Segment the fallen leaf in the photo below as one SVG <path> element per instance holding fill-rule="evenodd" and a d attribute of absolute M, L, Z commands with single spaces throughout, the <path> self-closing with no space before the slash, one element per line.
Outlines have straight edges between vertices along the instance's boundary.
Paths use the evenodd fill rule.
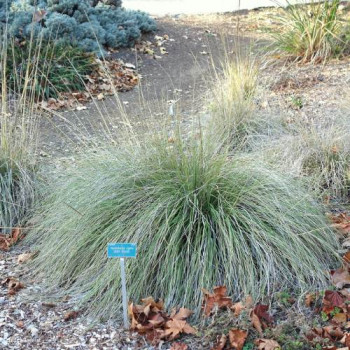
<path fill-rule="evenodd" d="M 347 348 L 350 348 L 350 335 L 349 333 L 345 333 L 343 337 L 340 341 L 343 345 L 344 344 Z"/>
<path fill-rule="evenodd" d="M 332 321 L 336 322 L 337 323 L 345 323 L 347 320 L 347 315 L 344 313 L 338 313 L 333 316 Z"/>
<path fill-rule="evenodd" d="M 244 311 L 245 307 L 242 302 L 238 302 L 234 304 L 233 304 L 231 308 L 231 309 L 234 313 L 234 316 L 237 317 L 241 314 L 241 313 L 243 309 Z"/>
<path fill-rule="evenodd" d="M 350 251 L 346 252 L 342 258 L 344 262 L 344 263 L 349 264 L 350 264 Z"/>
<path fill-rule="evenodd" d="M 260 320 L 263 320 L 270 324 L 273 322 L 273 318 L 271 317 L 267 311 L 268 311 L 269 307 L 268 305 L 258 304 L 257 304 L 254 309 L 253 312 L 258 316 Z"/>
<path fill-rule="evenodd" d="M 211 293 L 205 289 L 202 289 L 204 296 L 202 307 L 204 314 L 208 317 L 212 313 L 214 309 L 218 309 L 232 306 L 232 299 L 226 296 L 227 290 L 228 289 L 224 286 L 217 286 L 219 287 L 214 287 L 213 292 L 214 293 Z"/>
<path fill-rule="evenodd" d="M 34 12 L 33 21 L 35 22 L 39 22 L 45 17 L 47 12 L 44 10 L 39 10 Z"/>
<path fill-rule="evenodd" d="M 9 277 L 7 278 L 0 283 L 3 285 L 7 285 L 8 289 L 8 294 L 11 295 L 15 295 L 19 290 L 24 288 L 25 287 L 23 283 L 20 282 L 16 279 L 12 277 Z"/>
<path fill-rule="evenodd" d="M 329 326 L 327 326 L 323 327 L 323 335 L 321 335 L 325 338 L 327 338 L 333 341 L 342 339 L 344 335 L 344 333 L 341 329 L 340 327 L 331 325 Z"/>
<path fill-rule="evenodd" d="M 78 312 L 76 311 L 71 311 L 67 312 L 64 316 L 64 321 L 68 322 L 69 321 L 74 319 L 78 317 Z"/>
<path fill-rule="evenodd" d="M 253 327 L 257 330 L 260 335 L 261 337 L 263 333 L 262 329 L 262 325 L 260 320 L 258 316 L 253 312 L 251 314 L 251 319 Z"/>
<path fill-rule="evenodd" d="M 18 321 L 17 320 L 16 325 L 18 328 L 23 328 L 24 326 L 24 322 L 22 321 Z"/>
<path fill-rule="evenodd" d="M 87 108 L 87 107 L 82 105 L 78 105 L 76 108 L 77 112 L 78 111 L 86 110 Z"/>
<path fill-rule="evenodd" d="M 170 349 L 171 350 L 186 350 L 188 349 L 188 345 L 184 343 L 180 343 L 176 342 L 174 343 L 173 343 Z"/>
<path fill-rule="evenodd" d="M 332 291 L 328 290 L 324 292 L 326 293 L 325 294 L 323 300 L 323 304 L 324 306 L 333 308 L 336 307 L 342 307 L 344 304 L 344 300 L 340 293 L 336 291 Z"/>
<path fill-rule="evenodd" d="M 168 338 L 169 340 L 173 340 L 177 338 L 179 335 L 183 333 L 188 334 L 196 334 L 196 330 L 187 323 L 186 321 L 174 319 L 166 322 L 165 325 L 166 328 L 164 332 L 164 337 Z"/>
<path fill-rule="evenodd" d="M 33 254 L 31 253 L 22 253 L 24 254 L 20 254 L 17 258 L 17 262 L 20 264 L 24 263 L 30 260 L 31 258 L 32 260 Z"/>
<path fill-rule="evenodd" d="M 163 55 L 168 54 L 168 53 L 165 47 L 160 47 L 160 53 Z"/>
<path fill-rule="evenodd" d="M 259 350 L 274 350 L 281 349 L 280 345 L 274 340 L 270 339 L 257 339 L 255 342 L 255 343 Z"/>
<path fill-rule="evenodd" d="M 96 96 L 97 100 L 101 101 L 102 100 L 106 97 L 105 96 L 102 92 L 100 93 Z"/>
<path fill-rule="evenodd" d="M 18 242 L 22 237 L 22 230 L 19 228 L 17 227 L 12 229 L 11 234 L 7 235 L 3 234 L 0 234 L 0 250 L 7 251 L 9 251 L 10 247 Z"/>
<path fill-rule="evenodd" d="M 212 350 L 223 350 L 226 344 L 227 340 L 227 336 L 223 334 L 222 335 L 217 337 L 217 339 L 216 343 L 213 348 L 210 349 Z"/>
<path fill-rule="evenodd" d="M 331 220 L 333 221 L 333 226 L 343 233 L 344 234 L 349 234 L 350 232 L 350 216 L 345 213 L 341 213 L 335 216 L 331 216 Z"/>
<path fill-rule="evenodd" d="M 137 68 L 136 67 L 134 64 L 129 63 L 125 63 L 124 65 L 126 68 L 133 69 L 133 70 Z"/>
<path fill-rule="evenodd" d="M 184 308 L 180 308 L 178 312 L 176 314 L 176 309 L 175 311 L 174 309 L 175 313 L 169 316 L 173 319 L 182 320 L 184 320 L 191 316 L 193 312 L 191 310 Z"/>
<path fill-rule="evenodd" d="M 239 329 L 234 328 L 229 331 L 229 338 L 230 344 L 234 349 L 238 350 L 242 350 L 245 342 L 248 335 L 248 331 L 241 330 Z"/>
<path fill-rule="evenodd" d="M 350 275 L 347 269 L 345 269 L 341 267 L 335 270 L 333 270 L 329 273 L 331 273 L 331 279 L 336 288 L 340 289 L 344 287 L 345 285 L 350 284 Z"/>
<path fill-rule="evenodd" d="M 307 295 L 306 293 L 305 300 L 305 305 L 306 307 L 310 307 L 315 301 L 316 299 L 316 295 L 313 293 L 308 293 Z"/>

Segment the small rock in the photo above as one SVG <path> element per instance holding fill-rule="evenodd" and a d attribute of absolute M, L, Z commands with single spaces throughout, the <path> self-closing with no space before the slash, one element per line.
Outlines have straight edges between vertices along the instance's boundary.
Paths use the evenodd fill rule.
<path fill-rule="evenodd" d="M 35 337 L 38 335 L 39 331 L 34 325 L 31 325 L 26 328 L 30 331 L 32 336 Z"/>

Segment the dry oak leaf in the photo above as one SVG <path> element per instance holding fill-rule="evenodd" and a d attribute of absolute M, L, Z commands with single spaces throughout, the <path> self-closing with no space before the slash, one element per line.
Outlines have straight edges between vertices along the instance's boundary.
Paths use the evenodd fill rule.
<path fill-rule="evenodd" d="M 334 321 L 336 323 L 346 323 L 347 321 L 347 315 L 344 313 L 338 313 L 333 316 L 332 321 Z"/>
<path fill-rule="evenodd" d="M 146 333 L 146 337 L 147 341 L 154 345 L 160 344 L 159 343 L 160 341 L 164 331 L 161 329 L 151 329 Z"/>
<path fill-rule="evenodd" d="M 273 322 L 273 318 L 271 316 L 268 312 L 269 307 L 268 305 L 258 304 L 257 304 L 254 309 L 253 312 L 258 316 L 261 321 L 265 321 L 269 324 L 271 324 Z"/>
<path fill-rule="evenodd" d="M 227 290 L 228 289 L 224 286 L 218 286 L 213 289 L 214 292 L 212 293 L 205 289 L 202 289 L 204 296 L 202 307 L 204 313 L 208 318 L 214 309 L 217 309 L 227 307 L 231 307 L 232 305 L 232 299 L 226 296 Z"/>
<path fill-rule="evenodd" d="M 260 320 L 258 316 L 252 311 L 250 317 L 251 317 L 251 321 L 253 326 L 258 332 L 261 337 L 263 333 L 262 329 L 262 325 Z"/>
<path fill-rule="evenodd" d="M 78 317 L 78 312 L 76 311 L 71 311 L 67 312 L 64 316 L 64 321 L 68 322 L 69 321 L 74 319 Z"/>
<path fill-rule="evenodd" d="M 21 321 L 17 321 L 16 324 L 16 326 L 19 328 L 23 328 L 24 326 L 24 322 L 20 320 Z"/>
<path fill-rule="evenodd" d="M 234 349 L 238 350 L 242 350 L 245 342 L 248 335 L 248 331 L 241 330 L 239 329 L 234 328 L 229 331 L 229 338 L 230 344 Z"/>
<path fill-rule="evenodd" d="M 174 342 L 176 343 L 173 343 L 170 349 L 171 350 L 188 350 L 188 345 L 184 343 Z"/>
<path fill-rule="evenodd" d="M 1 282 L 2 285 L 6 285 L 7 283 L 8 289 L 8 294 L 11 295 L 15 295 L 16 293 L 16 292 L 25 287 L 23 283 L 20 282 L 16 279 L 12 277 L 8 277 Z"/>
<path fill-rule="evenodd" d="M 257 339 L 255 342 L 255 344 L 258 348 L 260 350 L 276 350 L 281 349 L 280 345 L 274 340 L 270 339 Z"/>
<path fill-rule="evenodd" d="M 331 326 L 327 326 L 323 327 L 323 337 L 326 338 L 327 338 L 333 341 L 342 339 L 344 335 L 344 333 L 340 327 L 329 325 Z"/>
<path fill-rule="evenodd" d="M 164 303 L 160 298 L 160 300 L 156 302 L 153 297 L 146 297 L 148 298 L 141 299 L 141 301 L 144 305 L 148 306 L 149 305 L 153 308 L 157 308 L 159 311 L 164 309 Z"/>
<path fill-rule="evenodd" d="M 12 229 L 11 234 L 7 235 L 3 234 L 0 234 L 0 250 L 7 251 L 9 250 L 11 246 L 15 244 L 18 240 L 22 238 L 22 230 L 19 228 L 17 227 Z"/>
<path fill-rule="evenodd" d="M 347 347 L 350 348 L 350 333 L 345 333 L 343 337 L 343 338 L 339 341 Z"/>
<path fill-rule="evenodd" d="M 17 258 L 17 262 L 20 264 L 24 263 L 28 261 L 33 258 L 33 253 L 22 253 L 24 254 L 20 254 Z"/>
<path fill-rule="evenodd" d="M 331 326 L 326 326 L 322 328 L 321 327 L 317 327 L 313 328 L 311 332 L 306 335 L 307 339 L 311 341 L 317 337 L 328 339 L 333 342 L 341 340 L 343 338 L 344 334 L 340 327 L 329 325 Z"/>
<path fill-rule="evenodd" d="M 236 303 L 231 306 L 231 310 L 234 312 L 234 316 L 238 317 L 242 311 L 242 310 L 246 310 L 252 307 L 253 305 L 253 300 L 251 296 L 247 296 L 244 301 L 244 302 L 241 301 Z"/>
<path fill-rule="evenodd" d="M 311 305 L 315 302 L 316 298 L 316 294 L 314 293 L 308 293 L 307 295 L 306 293 L 305 300 L 305 306 L 307 307 L 311 307 Z"/>
<path fill-rule="evenodd" d="M 344 300 L 340 293 L 336 291 L 332 291 L 328 290 L 324 292 L 326 293 L 325 294 L 323 300 L 323 305 L 326 307 L 332 308 L 337 307 L 343 307 L 344 305 Z"/>
<path fill-rule="evenodd" d="M 350 251 L 346 252 L 343 256 L 342 259 L 345 264 L 350 264 Z"/>
<path fill-rule="evenodd" d="M 234 312 L 234 316 L 237 317 L 241 314 L 242 310 L 246 309 L 245 308 L 245 306 L 242 302 L 238 302 L 236 303 L 231 306 L 231 310 Z"/>
<path fill-rule="evenodd" d="M 173 309 L 171 314 L 170 317 L 170 318 L 180 320 L 184 320 L 191 316 L 193 313 L 194 312 L 186 308 L 180 308 L 178 312 L 176 312 L 176 309 Z"/>
<path fill-rule="evenodd" d="M 223 350 L 225 347 L 227 340 L 227 336 L 223 334 L 221 336 L 217 336 L 217 340 L 216 343 L 213 348 L 210 349 L 212 350 Z"/>
<path fill-rule="evenodd" d="M 334 286 L 339 289 L 343 288 L 346 285 L 350 284 L 350 275 L 348 270 L 341 267 L 335 270 L 330 271 L 331 275 L 331 279 Z"/>
<path fill-rule="evenodd" d="M 196 334 L 196 330 L 187 323 L 186 321 L 182 320 L 173 319 L 166 322 L 165 325 L 166 328 L 162 337 L 163 338 L 168 338 L 169 340 L 173 340 L 177 338 L 181 333 L 190 334 Z"/>
<path fill-rule="evenodd" d="M 164 304 L 161 300 L 157 302 L 151 297 L 146 298 L 141 300 L 144 305 L 138 305 L 132 304 L 134 303 L 129 304 L 129 313 L 132 319 L 131 324 L 131 329 L 137 331 L 142 334 L 152 331 L 154 328 L 158 328 L 164 325 L 168 318 L 162 311 Z M 160 336 L 159 332 L 154 333 L 149 335 L 152 339 Z"/>
<path fill-rule="evenodd" d="M 11 240 L 6 235 L 0 234 L 0 250 L 4 251 L 8 251 L 10 248 L 11 244 Z"/>
<path fill-rule="evenodd" d="M 345 213 L 340 213 L 340 214 L 335 216 L 331 216 L 331 219 L 333 223 L 333 226 L 343 233 L 344 234 L 349 234 L 350 232 L 350 216 Z"/>

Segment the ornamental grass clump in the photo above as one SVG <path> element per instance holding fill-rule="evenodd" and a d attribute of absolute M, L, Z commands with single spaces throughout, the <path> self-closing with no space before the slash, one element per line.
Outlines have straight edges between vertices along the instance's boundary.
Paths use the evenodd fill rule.
<path fill-rule="evenodd" d="M 349 193 L 350 187 L 350 118 L 346 114 L 332 118 L 327 118 L 310 124 L 302 123 L 298 123 L 291 128 L 290 133 L 276 142 L 277 148 L 272 147 L 269 151 L 276 152 L 274 157 L 269 156 L 276 163 L 282 163 L 282 166 L 291 171 L 296 175 L 307 179 L 312 189 L 322 195 L 346 199 Z"/>
<path fill-rule="evenodd" d="M 133 242 L 138 244 L 138 258 L 127 260 L 127 281 L 129 296 L 133 301 L 149 295 L 164 299 L 168 307 L 179 305 L 194 308 L 198 315 L 201 303 L 201 288 L 211 288 L 216 285 L 225 285 L 231 295 L 250 294 L 257 298 L 267 293 L 289 289 L 302 291 L 324 287 L 327 279 L 325 271 L 336 261 L 337 240 L 327 223 L 322 209 L 300 183 L 285 177 L 255 162 L 250 162 L 241 157 L 230 158 L 223 150 L 219 155 L 203 138 L 184 139 L 178 135 L 169 143 L 167 137 L 111 148 L 95 149 L 81 156 L 75 163 L 49 182 L 50 186 L 37 218 L 38 226 L 32 230 L 29 239 L 35 243 L 33 248 L 39 252 L 32 266 L 33 273 L 44 276 L 48 289 L 54 291 L 59 286 L 64 288 L 63 292 L 80 301 L 89 315 L 105 318 L 120 317 L 121 297 L 119 261 L 107 258 L 106 250 L 108 242 Z"/>
<path fill-rule="evenodd" d="M 86 53 L 79 48 L 67 45 L 63 45 L 52 41 L 43 41 L 42 38 L 36 39 L 32 38 L 31 40 L 21 43 L 11 40 L 7 43 L 6 61 L 6 84 L 8 89 L 21 93 L 24 92 L 34 94 L 35 100 L 47 99 L 51 97 L 57 98 L 60 93 L 82 91 L 86 89 L 87 76 L 96 71 L 99 65 L 96 62 L 95 55 Z"/>
<path fill-rule="evenodd" d="M 1 195 L 0 200 L 0 234 L 10 234 L 12 229 L 15 227 L 24 225 L 33 206 L 36 194 L 36 186 L 35 182 L 37 164 L 35 155 L 37 142 L 37 124 L 34 100 L 33 99 L 34 93 L 28 88 L 26 92 L 16 90 L 16 87 L 9 88 L 7 84 L 7 48 L 6 43 L 2 41 L 0 65 L 0 85 L 1 89 L 0 112 L 0 191 Z M 26 73 L 23 82 L 27 88 L 30 84 L 30 78 Z"/>
<path fill-rule="evenodd" d="M 281 31 L 273 35 L 277 50 L 288 57 L 303 62 L 322 62 L 331 57 L 339 51 L 339 34 L 341 29 L 338 11 L 340 0 L 323 1 L 325 2 L 313 0 L 310 5 L 305 1 L 301 1 L 296 4 L 292 4 L 287 1 L 288 5 L 284 10 L 282 15 L 278 18 L 281 26 Z"/>
<path fill-rule="evenodd" d="M 249 151 L 259 149 L 273 138 L 277 136 L 281 135 L 283 129 L 280 118 L 258 111 L 256 107 L 260 92 L 258 84 L 259 80 L 260 63 L 256 57 L 250 52 L 244 52 L 238 47 L 234 58 L 227 57 L 223 63 L 223 71 L 215 70 L 214 88 L 210 90 L 212 103 L 211 101 L 210 119 L 208 127 L 208 135 L 217 142 L 229 147 L 231 151 L 235 152 L 240 151 Z"/>

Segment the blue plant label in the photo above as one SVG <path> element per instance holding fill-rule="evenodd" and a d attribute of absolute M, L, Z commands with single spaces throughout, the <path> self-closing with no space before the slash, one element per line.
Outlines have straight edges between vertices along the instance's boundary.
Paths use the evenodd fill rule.
<path fill-rule="evenodd" d="M 133 243 L 109 243 L 107 248 L 107 252 L 108 258 L 136 258 L 137 252 L 137 245 Z"/>

